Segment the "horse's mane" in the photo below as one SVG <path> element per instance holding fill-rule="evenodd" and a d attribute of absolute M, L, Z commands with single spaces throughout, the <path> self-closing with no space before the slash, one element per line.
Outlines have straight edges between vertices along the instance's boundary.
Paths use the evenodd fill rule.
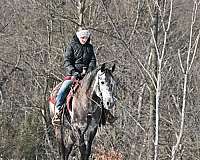
<path fill-rule="evenodd" d="M 82 89 L 85 89 L 85 91 L 88 91 L 91 87 L 92 84 L 95 79 L 95 77 L 97 74 L 97 73 L 100 69 L 100 67 L 99 67 L 95 69 L 90 72 L 87 73 L 83 79 L 82 85 Z"/>

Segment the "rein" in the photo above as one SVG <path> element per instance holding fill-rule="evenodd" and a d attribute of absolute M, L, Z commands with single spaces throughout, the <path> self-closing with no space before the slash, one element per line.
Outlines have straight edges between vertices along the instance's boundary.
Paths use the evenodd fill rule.
<path fill-rule="evenodd" d="M 102 94 L 100 90 L 99 79 L 99 75 L 98 75 L 97 79 L 98 83 L 97 81 L 97 86 L 95 86 L 99 88 L 98 89 L 100 92 L 100 96 L 99 96 L 96 94 L 99 99 L 100 97 L 100 104 L 94 100 L 94 99 L 89 96 L 87 96 L 88 98 L 89 99 L 93 102 L 99 107 L 102 108 L 102 102 L 103 104 L 102 98 Z M 104 74 L 103 72 L 101 75 L 100 73 L 100 76 Z"/>
<path fill-rule="evenodd" d="M 101 108 L 103 100 L 102 102 L 102 100 L 100 101 L 101 103 L 100 104 L 95 101 L 95 100 L 88 96 L 87 97 L 99 107 Z"/>

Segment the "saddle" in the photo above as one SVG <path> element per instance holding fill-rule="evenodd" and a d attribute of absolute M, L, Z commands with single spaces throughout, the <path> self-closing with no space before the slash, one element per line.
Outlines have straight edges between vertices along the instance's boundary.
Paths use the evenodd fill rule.
<path fill-rule="evenodd" d="M 66 107 L 63 109 L 67 109 L 68 112 L 72 110 L 72 102 L 73 96 L 80 85 L 80 81 L 78 80 L 76 80 L 74 81 L 69 93 L 68 94 L 66 98 Z M 50 104 L 53 104 L 51 105 L 50 106 L 50 111 L 54 112 L 53 113 L 55 112 L 56 98 L 58 92 L 63 82 L 61 82 L 55 86 L 52 91 L 50 95 L 49 100 L 48 100 Z M 52 107 L 53 105 L 53 109 Z"/>

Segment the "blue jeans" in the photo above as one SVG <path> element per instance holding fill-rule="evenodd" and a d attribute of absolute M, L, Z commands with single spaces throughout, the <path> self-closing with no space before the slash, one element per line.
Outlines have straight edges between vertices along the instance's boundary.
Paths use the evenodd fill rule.
<path fill-rule="evenodd" d="M 56 106 L 59 111 L 61 111 L 62 107 L 62 106 L 65 102 L 66 101 L 66 97 L 68 94 L 70 90 L 73 83 L 73 81 L 71 80 L 65 80 L 62 84 L 60 89 L 59 90 L 57 94 L 56 101 Z"/>

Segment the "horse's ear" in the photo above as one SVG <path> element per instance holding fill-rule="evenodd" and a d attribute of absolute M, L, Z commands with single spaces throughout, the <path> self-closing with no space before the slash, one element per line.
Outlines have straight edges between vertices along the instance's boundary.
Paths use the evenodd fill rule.
<path fill-rule="evenodd" d="M 112 67 L 111 72 L 114 72 L 116 66 L 115 63 Z"/>
<path fill-rule="evenodd" d="M 101 66 L 101 72 L 104 72 L 105 70 L 105 64 L 104 62 Z"/>

